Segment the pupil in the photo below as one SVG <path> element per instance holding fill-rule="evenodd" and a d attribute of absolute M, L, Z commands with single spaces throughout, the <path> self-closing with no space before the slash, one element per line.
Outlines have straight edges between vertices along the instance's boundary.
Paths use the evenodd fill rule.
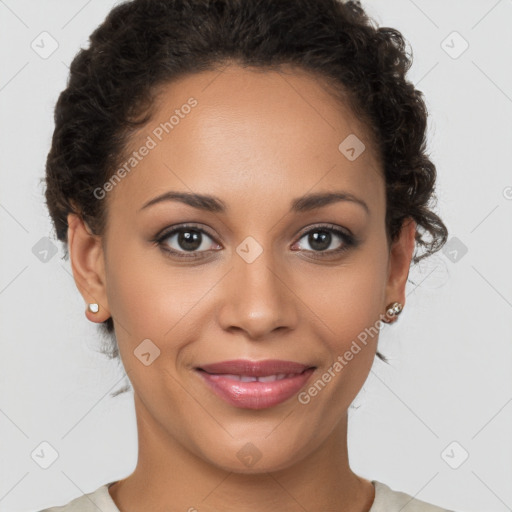
<path fill-rule="evenodd" d="M 327 231 L 317 231 L 310 234 L 308 240 L 312 248 L 316 250 L 323 250 L 327 249 L 330 245 L 331 241 L 331 233 Z"/>
<path fill-rule="evenodd" d="M 178 238 L 178 242 L 181 248 L 187 251 L 192 251 L 200 247 L 201 243 L 201 233 L 196 231 L 183 231 L 179 233 Z"/>

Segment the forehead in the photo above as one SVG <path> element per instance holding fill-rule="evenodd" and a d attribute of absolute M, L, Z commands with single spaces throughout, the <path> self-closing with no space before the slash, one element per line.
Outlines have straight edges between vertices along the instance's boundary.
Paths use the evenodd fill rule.
<path fill-rule="evenodd" d="M 121 189 L 131 191 L 122 195 L 133 203 L 141 204 L 151 196 L 169 190 L 178 190 L 210 193 L 222 197 L 247 197 L 247 190 L 251 189 L 251 197 L 261 204 L 261 197 L 269 194 L 296 197 L 308 191 L 324 191 L 334 187 L 367 196 L 369 202 L 382 201 L 383 185 L 379 162 L 367 130 L 350 109 L 331 95 L 322 81 L 307 73 L 295 70 L 283 72 L 229 66 L 220 70 L 192 74 L 160 88 L 154 106 L 152 119 L 130 141 L 128 154 L 119 165 L 125 164 L 130 153 L 146 146 L 151 148 L 130 170 L 121 187 L 116 187 L 115 194 L 121 196 Z"/>

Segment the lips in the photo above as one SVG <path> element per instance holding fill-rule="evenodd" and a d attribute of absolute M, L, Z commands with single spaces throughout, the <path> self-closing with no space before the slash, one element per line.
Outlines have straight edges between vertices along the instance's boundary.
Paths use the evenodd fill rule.
<path fill-rule="evenodd" d="M 222 374 L 224 377 L 242 382 L 273 382 L 277 380 L 281 380 L 286 378 L 290 378 L 298 374 L 287 374 L 282 373 L 278 374 L 273 374 L 265 376 L 254 376 L 244 375 L 226 374 Z"/>
<path fill-rule="evenodd" d="M 283 402 L 299 392 L 314 371 L 314 367 L 291 361 L 273 360 L 256 361 L 244 360 L 232 360 L 200 366 L 196 370 L 205 384 L 219 397 L 231 405 L 241 408 L 260 409 L 271 407 Z"/>

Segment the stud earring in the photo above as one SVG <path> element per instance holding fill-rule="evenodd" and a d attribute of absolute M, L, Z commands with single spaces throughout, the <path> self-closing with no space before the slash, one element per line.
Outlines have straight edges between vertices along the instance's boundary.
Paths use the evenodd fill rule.
<path fill-rule="evenodd" d="M 88 306 L 88 310 L 92 313 L 97 313 L 99 310 L 99 305 L 96 303 L 89 303 Z"/>
<path fill-rule="evenodd" d="M 393 318 L 396 317 L 402 312 L 403 308 L 402 304 L 398 302 L 396 302 L 389 304 L 386 308 L 386 316 L 391 318 L 387 320 L 386 319 L 382 320 L 387 323 L 391 323 Z"/>

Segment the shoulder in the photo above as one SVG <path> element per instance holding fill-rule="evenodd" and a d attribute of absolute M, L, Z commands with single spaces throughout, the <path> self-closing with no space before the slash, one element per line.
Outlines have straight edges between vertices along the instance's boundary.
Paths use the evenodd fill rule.
<path fill-rule="evenodd" d="M 373 480 L 372 482 L 375 488 L 375 498 L 369 512 L 452 512 L 446 509 L 417 499 L 403 492 L 393 490 L 384 483 Z"/>
<path fill-rule="evenodd" d="M 116 506 L 107 489 L 112 482 L 100 487 L 93 492 L 77 497 L 66 505 L 56 506 L 42 510 L 41 512 L 98 512 L 99 509 L 102 512 L 120 512 Z"/>
<path fill-rule="evenodd" d="M 393 490 L 388 486 L 381 482 L 373 480 L 372 483 L 375 488 L 375 498 L 369 512 L 454 512 L 417 499 L 403 492 Z M 99 508 L 103 512 L 120 512 L 116 506 L 108 491 L 109 484 L 105 484 L 95 491 L 76 498 L 66 505 L 58 506 L 45 509 L 39 512 L 97 512 Z"/>

